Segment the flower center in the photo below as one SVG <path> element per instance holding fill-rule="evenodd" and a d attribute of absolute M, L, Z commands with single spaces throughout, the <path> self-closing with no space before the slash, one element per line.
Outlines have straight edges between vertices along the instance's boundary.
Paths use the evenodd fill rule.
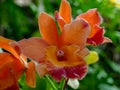
<path fill-rule="evenodd" d="M 64 52 L 62 50 L 58 50 L 57 52 L 57 56 L 60 57 L 64 56 Z"/>
<path fill-rule="evenodd" d="M 57 57 L 58 61 L 62 61 L 66 60 L 64 52 L 62 50 L 58 50 L 57 53 Z"/>

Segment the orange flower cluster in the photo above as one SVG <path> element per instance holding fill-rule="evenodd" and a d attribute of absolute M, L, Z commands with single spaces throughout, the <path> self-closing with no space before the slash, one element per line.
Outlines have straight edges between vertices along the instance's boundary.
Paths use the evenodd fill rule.
<path fill-rule="evenodd" d="M 19 86 L 17 82 L 24 72 L 25 70 L 26 74 L 26 80 L 27 84 L 31 87 L 35 87 L 35 82 L 34 84 L 35 80 L 35 66 L 33 62 L 29 62 L 29 63 L 26 62 L 26 58 L 25 56 L 21 54 L 20 49 L 16 44 L 16 42 L 12 40 L 8 39 L 5 38 L 0 36 L 0 48 L 4 49 L 4 52 L 1 52 L 0 55 L 0 90 L 19 90 Z"/>
<path fill-rule="evenodd" d="M 85 47 L 88 45 L 97 45 L 102 44 L 106 42 L 111 42 L 110 38 L 104 37 L 104 28 L 99 26 L 102 21 L 101 17 L 97 10 L 98 9 L 92 9 L 76 17 L 76 19 L 72 21 L 71 9 L 70 4 L 66 1 L 68 0 L 62 0 L 61 3 L 59 11 L 55 11 L 55 18 L 60 28 L 60 34 L 58 34 L 58 29 L 55 21 L 51 16 L 46 13 L 42 12 L 39 17 L 38 22 L 40 32 L 42 36 L 42 38 L 37 37 L 33 37 L 28 39 L 24 39 L 17 42 L 1 37 L 0 38 L 0 47 L 9 52 L 6 52 L 0 53 L 0 89 L 14 88 L 18 88 L 19 87 L 17 83 L 18 80 L 23 73 L 24 72 L 26 72 L 26 80 L 28 85 L 32 87 L 35 87 L 35 67 L 40 77 L 41 77 L 47 74 L 51 75 L 52 77 L 58 81 L 59 81 L 63 78 L 75 78 L 82 79 L 86 74 L 88 70 L 88 66 L 86 62 L 85 57 L 89 54 L 89 50 Z M 31 62 L 27 62 L 26 58 L 30 58 L 32 60 Z M 32 63 L 33 60 L 36 64 Z"/>

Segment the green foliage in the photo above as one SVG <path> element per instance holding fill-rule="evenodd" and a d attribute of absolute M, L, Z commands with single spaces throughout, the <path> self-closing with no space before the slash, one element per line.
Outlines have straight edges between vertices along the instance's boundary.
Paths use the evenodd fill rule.
<path fill-rule="evenodd" d="M 100 49 L 95 49 L 99 54 L 100 59 L 98 63 L 89 66 L 89 71 L 86 77 L 82 80 L 80 80 L 80 86 L 77 90 L 120 90 L 120 42 L 120 8 L 115 7 L 114 4 L 110 3 L 110 0 L 68 0 L 70 3 L 72 8 L 72 12 L 73 18 L 82 13 L 87 11 L 88 10 L 93 8 L 97 8 L 103 18 L 103 22 L 102 26 L 104 26 L 106 31 L 105 36 L 107 36 L 112 39 L 113 43 L 111 44 L 105 44 L 101 46 L 97 47 Z M 38 28 L 37 18 L 38 20 L 39 8 L 41 4 L 43 9 L 43 10 L 48 13 L 52 15 L 53 15 L 55 10 L 58 10 L 60 4 L 60 0 L 40 0 L 40 2 L 36 0 L 29 5 L 30 6 L 21 7 L 19 6 L 11 0 L 1 0 L 0 3 L 0 35 L 4 36 L 11 39 L 18 40 L 25 38 L 28 38 L 32 36 L 40 36 Z M 20 79 L 19 83 L 21 87 L 21 90 L 53 90 L 48 86 L 52 85 L 44 78 L 39 78 L 37 75 L 37 87 L 34 89 L 27 86 L 24 80 L 25 76 L 24 76 Z M 74 90 L 68 86 L 66 90 Z M 92 50 L 95 48 L 91 48 Z M 59 84 L 62 85 L 62 84 L 63 83 Z"/>
<path fill-rule="evenodd" d="M 23 6 L 23 8 L 16 5 L 13 1 L 14 0 L 3 0 L 2 2 L 1 0 L 0 7 L 0 30 L 1 28 L 0 33 L 1 34 L 6 37 L 16 40 L 17 40 L 21 39 L 25 37 L 26 38 L 30 37 L 31 34 L 37 29 L 36 26 L 37 28 L 37 23 L 35 19 L 34 20 L 34 15 L 30 8 L 28 7 L 24 8 Z"/>
<path fill-rule="evenodd" d="M 38 89 L 45 90 L 49 90 L 47 89 L 48 85 L 47 80 L 46 82 L 45 78 L 40 78 L 37 74 L 36 79 L 37 79 L 36 84 L 36 88 L 31 88 L 28 86 L 27 85 L 25 81 L 25 75 L 23 75 L 21 79 L 19 81 L 20 86 L 21 90 L 40 90 Z"/>

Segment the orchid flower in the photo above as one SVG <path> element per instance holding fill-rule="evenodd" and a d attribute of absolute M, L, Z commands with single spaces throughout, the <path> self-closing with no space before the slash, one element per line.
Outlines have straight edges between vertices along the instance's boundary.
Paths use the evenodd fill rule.
<path fill-rule="evenodd" d="M 27 64 L 26 59 L 26 57 L 22 55 L 20 55 L 20 51 L 19 46 L 18 48 L 16 44 L 15 46 L 15 41 L 9 39 L 3 38 L 5 37 L 0 36 L 0 48 L 1 48 L 7 51 L 8 52 L 1 52 L 0 55 L 0 90 L 19 90 L 19 86 L 17 82 L 24 72 L 25 70 L 26 72 L 26 80 L 27 84 L 31 87 L 35 87 L 35 71 L 34 64 L 35 63 L 31 62 Z"/>
<path fill-rule="evenodd" d="M 58 22 L 60 28 L 60 32 L 58 35 L 58 30 L 57 25 L 55 21 L 51 16 L 44 12 L 43 12 L 39 15 L 38 22 L 39 29 L 41 34 L 42 38 L 37 37 L 33 37 L 28 39 L 19 40 L 18 45 L 21 49 L 22 54 L 29 58 L 36 63 L 36 69 L 40 77 L 42 77 L 47 74 L 51 75 L 55 80 L 59 81 L 63 78 L 68 79 L 70 78 L 75 79 L 75 78 L 82 79 L 86 74 L 88 70 L 88 64 L 93 63 L 85 60 L 87 59 L 91 60 L 91 55 L 93 55 L 95 56 L 95 60 L 92 61 L 94 62 L 98 60 L 98 56 L 97 54 L 92 52 L 89 56 L 89 51 L 86 47 L 86 44 L 92 44 L 97 45 L 101 44 L 105 42 L 110 42 L 110 39 L 107 38 L 103 36 L 104 29 L 99 26 L 101 21 L 101 18 L 96 9 L 91 10 L 86 13 L 80 15 L 73 21 L 71 21 L 71 8 L 67 0 L 62 0 L 59 12 L 56 11 L 55 13 L 55 17 Z M 92 18 L 94 17 L 95 19 Z"/>
<path fill-rule="evenodd" d="M 102 24 L 102 19 L 96 8 L 95 9 L 91 9 L 84 13 L 77 16 L 75 20 L 82 19 L 84 19 L 90 26 L 90 33 L 88 37 L 87 38 L 86 44 L 98 45 L 106 42 L 112 42 L 109 38 L 105 37 L 104 36 L 104 32 L 105 32 L 103 27 L 100 27 L 101 22 Z M 67 0 L 62 0 L 62 3 L 61 1 L 59 12 L 57 10 L 55 13 L 55 17 L 58 22 L 59 25 L 61 30 L 63 30 L 64 25 L 72 22 L 71 18 L 72 18 L 71 12 L 71 8 L 69 2 L 68 4 Z"/>
<path fill-rule="evenodd" d="M 88 53 L 89 52 L 85 45 L 87 38 L 90 32 L 89 24 L 84 20 L 82 19 L 78 19 L 69 24 L 64 25 L 62 32 L 58 36 L 58 31 L 57 26 L 53 18 L 46 13 L 41 13 L 38 21 L 39 27 L 42 37 L 42 38 L 35 37 L 27 39 L 24 39 L 19 41 L 18 44 L 21 48 L 24 55 L 37 62 L 36 67 L 37 71 L 40 76 L 44 76 L 45 74 L 49 74 L 58 81 L 59 81 L 63 78 L 61 77 L 68 78 L 77 78 L 82 79 L 86 74 L 88 69 L 87 64 L 84 58 Z"/>

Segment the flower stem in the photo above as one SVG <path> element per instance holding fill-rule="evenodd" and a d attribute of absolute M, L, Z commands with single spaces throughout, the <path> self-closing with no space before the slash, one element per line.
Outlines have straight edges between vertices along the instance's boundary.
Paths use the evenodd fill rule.
<path fill-rule="evenodd" d="M 68 79 L 63 78 L 60 83 L 59 88 L 59 90 L 65 90 L 67 85 Z"/>
<path fill-rule="evenodd" d="M 69 79 L 67 78 L 64 83 L 64 85 L 62 90 L 66 90 L 65 89 L 67 85 L 67 83 Z"/>
<path fill-rule="evenodd" d="M 52 81 L 49 77 L 48 75 L 45 76 L 46 78 L 49 82 L 54 90 L 58 90 L 54 83 Z"/>

